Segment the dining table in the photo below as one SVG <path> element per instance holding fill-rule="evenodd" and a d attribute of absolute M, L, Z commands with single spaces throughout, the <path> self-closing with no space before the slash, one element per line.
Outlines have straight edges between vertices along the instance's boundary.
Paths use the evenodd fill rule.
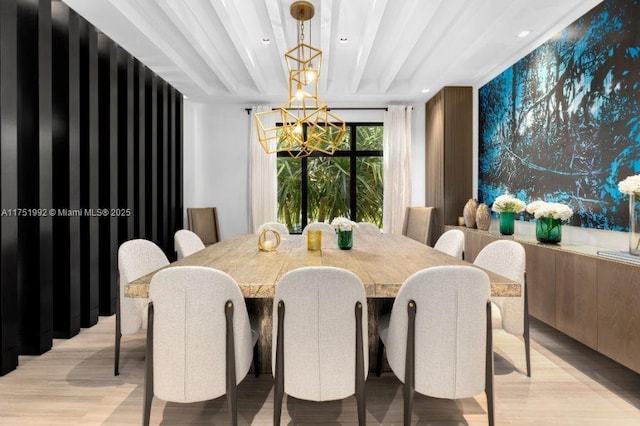
<path fill-rule="evenodd" d="M 280 244 L 273 251 L 263 251 L 258 248 L 258 235 L 244 234 L 227 238 L 170 264 L 165 267 L 184 266 L 202 266 L 214 268 L 227 273 L 236 281 L 247 303 L 249 313 L 259 317 L 260 331 L 259 348 L 261 372 L 271 372 L 271 332 L 273 299 L 278 281 L 288 271 L 307 266 L 329 266 L 347 269 L 361 278 L 367 296 L 368 314 L 370 363 L 374 361 L 377 342 L 377 318 L 391 310 L 394 298 L 406 279 L 416 272 L 427 268 L 446 265 L 473 265 L 468 262 L 449 255 L 402 235 L 382 233 L 378 235 L 354 234 L 352 248 L 348 250 L 339 249 L 335 235 L 323 235 L 321 250 L 308 250 L 306 235 L 280 235 Z M 486 270 L 489 279 L 491 296 L 510 297 L 519 297 L 522 290 L 520 283 Z M 147 298 L 154 271 L 125 285 L 125 297 Z"/>

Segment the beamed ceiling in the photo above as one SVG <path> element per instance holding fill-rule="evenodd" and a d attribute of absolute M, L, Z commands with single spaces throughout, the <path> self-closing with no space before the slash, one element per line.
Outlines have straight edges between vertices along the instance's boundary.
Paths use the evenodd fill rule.
<path fill-rule="evenodd" d="M 311 0 L 315 7 L 315 17 L 307 24 L 305 41 L 323 50 L 319 97 L 332 104 L 357 104 L 425 101 L 444 86 L 482 84 L 541 44 L 602 0 Z M 63 0 L 72 8 L 179 90 L 191 100 L 221 103 L 283 103 L 287 92 L 287 69 L 283 53 L 297 45 L 297 21 L 289 15 L 290 0 Z M 518 34 L 523 30 L 531 31 L 527 37 L 519 38 Z"/>

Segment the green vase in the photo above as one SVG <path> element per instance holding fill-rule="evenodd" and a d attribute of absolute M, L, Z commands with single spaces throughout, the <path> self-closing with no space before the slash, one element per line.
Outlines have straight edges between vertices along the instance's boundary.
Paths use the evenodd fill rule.
<path fill-rule="evenodd" d="M 640 256 L 640 195 L 630 195 L 629 212 L 629 253 L 636 256 Z"/>
<path fill-rule="evenodd" d="M 352 248 L 353 238 L 353 232 L 352 230 L 344 231 L 339 230 L 337 234 L 338 234 L 338 247 L 343 250 L 348 250 Z"/>
<path fill-rule="evenodd" d="M 501 212 L 499 216 L 500 232 L 503 235 L 511 235 L 514 233 L 514 229 L 515 213 L 513 212 Z"/>
<path fill-rule="evenodd" d="M 562 223 L 561 219 L 547 218 L 537 218 L 536 221 L 536 237 L 539 242 L 544 243 L 558 243 L 561 241 L 561 237 Z"/>

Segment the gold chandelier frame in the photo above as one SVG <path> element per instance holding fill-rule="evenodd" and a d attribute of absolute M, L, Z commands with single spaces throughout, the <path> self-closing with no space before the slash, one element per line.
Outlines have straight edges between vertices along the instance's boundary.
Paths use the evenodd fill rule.
<path fill-rule="evenodd" d="M 322 51 L 304 42 L 304 22 L 311 19 L 315 12 L 314 6 L 308 1 L 295 1 L 290 8 L 290 13 L 298 22 L 298 45 L 284 54 L 288 69 L 288 98 L 281 106 L 270 111 L 255 113 L 254 118 L 258 140 L 267 154 L 286 152 L 293 158 L 300 158 L 308 156 L 315 150 L 332 156 L 343 139 L 347 127 L 344 121 L 330 112 L 326 104 L 318 97 L 320 72 L 322 61 Z M 264 123 L 281 122 L 281 126 L 265 126 Z"/>

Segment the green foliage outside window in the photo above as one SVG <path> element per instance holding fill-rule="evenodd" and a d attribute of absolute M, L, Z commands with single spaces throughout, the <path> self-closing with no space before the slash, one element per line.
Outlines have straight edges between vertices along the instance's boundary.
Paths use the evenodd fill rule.
<path fill-rule="evenodd" d="M 293 159 L 287 155 L 278 157 L 278 220 L 287 225 L 291 232 L 300 232 L 304 225 L 311 222 L 330 222 L 334 217 L 343 216 L 359 221 L 368 221 L 382 227 L 383 186 L 382 159 L 382 141 L 383 127 L 379 125 L 367 125 L 347 124 L 347 131 L 339 149 L 334 156 L 321 154 L 302 159 Z M 306 170 L 307 200 L 303 200 L 302 191 L 303 170 Z M 355 155 L 355 170 L 351 171 L 351 159 Z M 302 221 L 303 206 L 306 206 L 306 221 Z M 352 193 L 351 179 L 355 179 L 355 194 Z M 354 142 L 355 149 L 351 149 Z M 355 204 L 355 211 L 351 210 Z"/>

